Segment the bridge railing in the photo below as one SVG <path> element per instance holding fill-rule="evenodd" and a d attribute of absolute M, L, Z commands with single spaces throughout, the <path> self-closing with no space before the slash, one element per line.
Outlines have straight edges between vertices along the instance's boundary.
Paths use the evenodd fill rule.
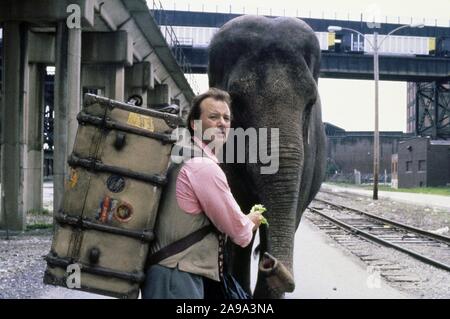
<path fill-rule="evenodd" d="M 184 74 L 191 86 L 195 93 L 199 93 L 199 87 L 197 83 L 194 74 L 193 76 L 191 65 L 188 61 L 182 49 L 183 44 L 178 39 L 172 25 L 170 25 L 167 13 L 159 0 L 152 0 L 152 8 L 150 12 L 153 17 L 158 25 L 171 50 L 174 57 L 178 63 Z"/>
<path fill-rule="evenodd" d="M 239 15 L 244 14 L 272 16 L 284 16 L 315 19 L 322 19 L 345 21 L 355 21 L 367 23 L 406 24 L 423 23 L 427 26 L 433 26 L 450 27 L 450 19 L 444 14 L 436 13 L 436 17 L 425 17 L 406 15 L 388 15 L 382 12 L 378 6 L 372 5 L 365 8 L 365 10 L 353 10 L 351 11 L 328 8 L 324 9 L 319 9 L 301 8 L 293 1 L 284 8 L 282 7 L 274 8 L 268 7 L 263 4 L 234 5 L 228 3 L 232 1 L 225 1 L 221 4 L 217 4 L 218 0 L 211 3 L 208 1 L 191 1 L 185 4 L 181 5 L 174 0 L 172 9 L 181 11 L 209 13 L 235 14 Z"/>

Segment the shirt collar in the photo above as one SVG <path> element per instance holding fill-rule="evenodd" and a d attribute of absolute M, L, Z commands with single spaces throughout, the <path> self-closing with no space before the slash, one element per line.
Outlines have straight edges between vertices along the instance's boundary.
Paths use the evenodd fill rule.
<path fill-rule="evenodd" d="M 193 136 L 193 140 L 196 145 L 202 149 L 203 153 L 204 153 L 212 160 L 216 163 L 218 163 L 218 159 L 217 158 L 212 151 L 208 146 L 208 145 L 198 138 L 199 137 Z"/>

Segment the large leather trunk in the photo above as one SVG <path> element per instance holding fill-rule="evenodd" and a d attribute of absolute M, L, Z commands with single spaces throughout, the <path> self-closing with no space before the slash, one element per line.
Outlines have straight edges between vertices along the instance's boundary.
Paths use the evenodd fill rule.
<path fill-rule="evenodd" d="M 63 201 L 63 208 L 55 214 L 55 230 L 50 253 L 46 256 L 47 268 L 44 277 L 44 283 L 67 287 L 68 280 L 76 284 L 75 273 L 71 273 L 74 265 L 81 270 L 77 289 L 120 298 L 138 298 L 140 285 L 144 279 L 144 269 L 149 243 L 154 239 L 153 231 L 162 187 L 166 182 L 166 176 L 173 142 L 171 133 L 181 122 L 180 118 L 174 115 L 137 107 L 87 93 L 84 100 L 84 107 L 77 117 L 79 125 L 73 150 L 68 160 L 70 174 L 67 179 Z"/>

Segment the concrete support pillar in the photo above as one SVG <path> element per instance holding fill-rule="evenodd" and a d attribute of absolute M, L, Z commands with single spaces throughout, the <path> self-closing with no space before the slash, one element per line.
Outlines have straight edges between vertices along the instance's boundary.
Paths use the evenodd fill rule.
<path fill-rule="evenodd" d="M 65 21 L 58 22 L 56 36 L 56 50 L 55 91 L 54 95 L 55 109 L 54 140 L 54 159 L 53 163 L 54 167 L 54 211 L 57 212 L 62 206 L 62 201 L 64 190 L 65 181 L 68 171 L 67 158 L 72 148 L 76 132 L 76 115 L 80 109 L 80 82 L 81 30 L 75 29 L 68 29 Z"/>
<path fill-rule="evenodd" d="M 109 98 L 121 101 L 125 101 L 125 66 L 131 66 L 133 62 L 133 44 L 127 31 L 122 30 L 115 32 L 85 32 L 82 37 L 82 84 L 83 90 L 88 89 L 101 89 L 101 94 Z"/>
<path fill-rule="evenodd" d="M 26 153 L 24 193 L 25 193 L 25 212 L 32 211 L 42 211 L 43 189 L 43 123 L 44 101 L 44 88 L 45 66 L 40 64 L 29 64 L 29 90 L 28 103 L 25 116 L 27 133 L 26 134 Z"/>
<path fill-rule="evenodd" d="M 28 64 L 27 35 L 28 33 L 26 24 L 15 22 L 5 22 L 3 30 L 3 77 L 4 93 L 1 114 L 2 121 L 1 148 L 2 153 L 1 157 L 2 213 L 2 227 L 14 230 L 24 230 L 26 227 L 26 215 L 24 209 L 24 171 L 23 169 L 25 160 L 24 147 L 25 142 L 24 123 L 24 114 L 25 104 L 27 99 L 26 84 L 28 77 Z"/>
<path fill-rule="evenodd" d="M 126 67 L 125 84 L 126 91 L 125 96 L 125 100 L 134 95 L 140 95 L 142 98 L 142 107 L 146 107 L 148 102 L 147 97 L 147 92 L 154 87 L 154 77 L 151 63 L 146 61 L 144 62 L 136 63 L 130 67 Z"/>
<path fill-rule="evenodd" d="M 124 101 L 125 97 L 124 98 L 125 90 L 125 69 L 124 65 L 115 65 L 112 70 L 113 74 L 113 88 L 111 96 L 112 99 L 119 101 Z"/>
<path fill-rule="evenodd" d="M 77 115 L 81 110 L 81 75 L 81 39 L 82 29 L 69 29 L 68 51 L 69 53 L 67 57 L 68 63 L 68 72 L 71 76 L 67 85 L 69 86 L 68 117 L 68 135 L 67 154 L 70 154 L 73 148 L 74 143 L 78 126 Z"/>
<path fill-rule="evenodd" d="M 148 103 L 151 107 L 151 105 L 168 104 L 171 102 L 170 99 L 170 87 L 166 84 L 155 84 L 154 89 L 155 90 L 150 91 L 148 95 Z"/>

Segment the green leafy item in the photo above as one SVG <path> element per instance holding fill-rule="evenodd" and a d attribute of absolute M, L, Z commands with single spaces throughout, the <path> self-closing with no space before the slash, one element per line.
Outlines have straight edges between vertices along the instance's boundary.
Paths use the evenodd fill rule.
<path fill-rule="evenodd" d="M 267 210 L 264 206 L 260 204 L 255 204 L 251 209 L 250 213 L 252 213 L 256 212 L 262 214 Z M 265 225 L 269 226 L 269 224 L 266 218 L 264 217 L 262 217 L 262 219 L 261 224 L 265 224 Z"/>

